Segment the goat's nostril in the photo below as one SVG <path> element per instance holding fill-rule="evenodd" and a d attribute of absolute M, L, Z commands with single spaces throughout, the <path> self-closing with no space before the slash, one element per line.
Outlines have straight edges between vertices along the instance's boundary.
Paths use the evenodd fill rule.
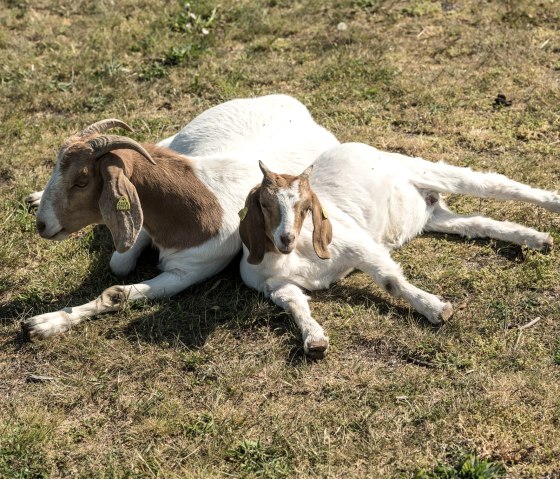
<path fill-rule="evenodd" d="M 289 246 L 294 240 L 295 239 L 295 235 L 291 233 L 285 233 L 287 234 L 282 234 L 280 238 L 282 242 L 285 246 Z"/>
<path fill-rule="evenodd" d="M 42 221 L 39 221 L 39 219 L 36 223 L 36 226 L 39 233 L 43 233 L 46 228 L 46 224 Z"/>

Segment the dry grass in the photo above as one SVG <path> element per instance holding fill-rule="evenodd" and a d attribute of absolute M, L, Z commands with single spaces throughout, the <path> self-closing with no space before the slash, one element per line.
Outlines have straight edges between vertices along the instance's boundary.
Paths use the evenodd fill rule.
<path fill-rule="evenodd" d="M 389 298 L 363 274 L 354 274 L 330 290 L 313 294 L 312 311 L 330 334 L 332 348 L 326 360 L 311 363 L 302 356 L 299 335 L 285 314 L 242 285 L 235 264 L 221 275 L 168 301 L 133 305 L 126 311 L 90 321 L 63 337 L 31 344 L 20 338 L 18 322 L 25 317 L 89 299 L 117 281 L 107 266 L 112 246 L 105 227 L 89 228 L 77 238 L 59 244 L 40 240 L 22 201 L 26 194 L 45 185 L 59 144 L 76 128 L 105 117 L 119 116 L 137 128 L 136 139 L 156 140 L 174 132 L 203 109 L 231 98 L 277 92 L 291 93 L 308 105 L 317 119 L 344 141 L 356 140 L 418 156 L 502 172 L 518 180 L 552 190 L 560 183 L 559 4 L 554 0 L 452 1 L 343 0 L 339 2 L 270 0 L 223 2 L 104 1 L 4 1 L 0 18 L 0 314 L 2 334 L 0 362 L 0 478 L 51 478 L 384 477 L 410 478 L 422 468 L 430 471 L 438 462 L 452 463 L 469 450 L 504 465 L 510 478 L 560 478 L 560 352 L 558 251 L 543 255 L 495 241 L 468 241 L 436 235 L 417 239 L 396 254 L 412 282 L 461 306 L 450 323 L 437 330 L 399 301 Z M 458 211 L 475 211 L 549 231 L 560 241 L 559 217 L 532 206 L 451 197 L 450 202 Z M 154 275 L 154 258 L 147 254 L 127 283 Z M 495 108 L 492 103 L 502 91 L 513 105 Z M 518 335 L 517 327 L 539 316 L 542 321 Z M 32 383 L 30 374 L 49 376 L 54 379 Z"/>

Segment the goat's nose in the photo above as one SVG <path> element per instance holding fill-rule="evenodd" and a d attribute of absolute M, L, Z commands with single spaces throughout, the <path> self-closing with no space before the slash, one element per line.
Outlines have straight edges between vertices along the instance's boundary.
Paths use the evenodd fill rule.
<path fill-rule="evenodd" d="M 283 233 L 280 238 L 282 242 L 285 246 L 288 246 L 292 244 L 295 238 L 295 235 L 291 233 Z"/>
<path fill-rule="evenodd" d="M 37 219 L 36 226 L 39 234 L 41 234 L 45 231 L 46 227 L 46 223 L 42 221 L 38 220 Z"/>

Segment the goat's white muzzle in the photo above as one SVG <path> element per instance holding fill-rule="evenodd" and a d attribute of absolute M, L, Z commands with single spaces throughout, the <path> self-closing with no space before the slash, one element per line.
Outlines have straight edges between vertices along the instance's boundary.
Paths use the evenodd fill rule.
<path fill-rule="evenodd" d="M 43 195 L 37 214 L 36 225 L 38 233 L 42 238 L 56 240 L 61 240 L 68 236 L 61 225 L 55 213 L 51 202 L 45 201 Z"/>

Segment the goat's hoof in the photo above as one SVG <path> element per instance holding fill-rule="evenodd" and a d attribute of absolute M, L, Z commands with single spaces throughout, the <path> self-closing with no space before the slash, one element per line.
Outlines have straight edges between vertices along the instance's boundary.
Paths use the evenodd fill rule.
<path fill-rule="evenodd" d="M 307 356 L 313 359 L 321 359 L 325 357 L 329 344 L 327 339 L 321 339 L 317 340 L 313 340 L 305 343 L 305 352 Z"/>
<path fill-rule="evenodd" d="M 554 246 L 554 240 L 552 236 L 552 235 L 549 234 L 542 246 L 541 249 L 542 252 L 548 252 L 552 250 Z"/>
<path fill-rule="evenodd" d="M 25 198 L 25 201 L 29 209 L 32 209 L 40 207 L 39 206 L 43 191 L 38 191 L 32 193 Z"/>
<path fill-rule="evenodd" d="M 49 313 L 32 317 L 22 321 L 21 325 L 24 336 L 31 340 L 36 339 L 45 339 L 51 336 L 65 332 L 69 330 L 71 326 L 71 321 L 66 312 L 62 311 L 56 311 L 58 312 Z"/>
<path fill-rule="evenodd" d="M 439 317 L 439 323 L 443 323 L 450 319 L 454 312 L 451 303 L 445 303 L 444 306 L 441 311 Z"/>

